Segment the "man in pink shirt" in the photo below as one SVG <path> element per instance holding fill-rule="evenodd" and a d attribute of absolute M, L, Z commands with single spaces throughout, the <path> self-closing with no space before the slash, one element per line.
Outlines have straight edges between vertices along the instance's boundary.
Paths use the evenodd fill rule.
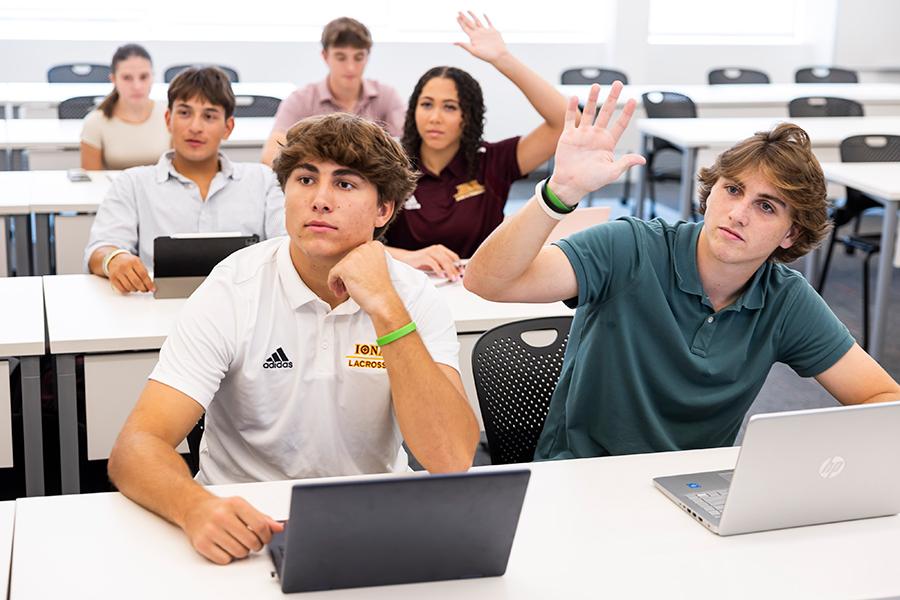
<path fill-rule="evenodd" d="M 339 112 L 353 113 L 380 124 L 392 135 L 398 138 L 401 134 L 407 107 L 393 88 L 374 80 L 362 78 L 372 44 L 371 34 L 363 24 L 351 18 L 343 17 L 332 21 L 325 26 L 322 36 L 322 56 L 329 69 L 329 74 L 323 81 L 311 84 L 297 90 L 280 103 L 273 128 L 263 150 L 261 162 L 270 166 L 285 141 L 286 131 L 297 121 L 310 116 Z"/>

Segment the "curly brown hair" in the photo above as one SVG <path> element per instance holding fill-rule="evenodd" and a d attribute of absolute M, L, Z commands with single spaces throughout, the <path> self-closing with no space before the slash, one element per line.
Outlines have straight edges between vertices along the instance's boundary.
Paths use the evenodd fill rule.
<path fill-rule="evenodd" d="M 353 114 L 345 113 L 334 113 L 306 118 L 293 125 L 286 133 L 286 141 L 272 167 L 283 190 L 294 168 L 310 160 L 334 163 L 354 170 L 376 187 L 378 195 L 378 205 L 382 206 L 387 202 L 394 202 L 393 212 L 387 223 L 374 231 L 374 239 L 379 238 L 396 218 L 403 204 L 413 193 L 418 177 L 401 145 L 378 125 Z"/>
<path fill-rule="evenodd" d="M 466 164 L 468 176 L 475 179 L 478 165 L 478 151 L 482 144 L 485 109 L 482 91 L 478 82 L 464 70 L 455 67 L 439 66 L 431 69 L 421 76 L 409 98 L 402 140 L 402 144 L 414 162 L 419 155 L 422 142 L 422 138 L 416 125 L 415 113 L 419 98 L 425 85 L 432 79 L 437 77 L 450 79 L 455 83 L 462 115 L 462 130 L 460 146 Z"/>
<path fill-rule="evenodd" d="M 788 248 L 777 248 L 768 259 L 774 262 L 789 263 L 799 258 L 818 246 L 827 236 L 832 226 L 828 216 L 825 178 L 820 165 L 812 151 L 809 136 L 803 129 L 793 123 L 781 123 L 770 131 L 759 132 L 720 154 L 711 167 L 700 169 L 698 176 L 698 194 L 701 214 L 705 213 L 707 200 L 714 185 L 721 178 L 739 178 L 744 172 L 756 170 L 775 187 L 789 208 L 796 234 L 792 245 Z"/>

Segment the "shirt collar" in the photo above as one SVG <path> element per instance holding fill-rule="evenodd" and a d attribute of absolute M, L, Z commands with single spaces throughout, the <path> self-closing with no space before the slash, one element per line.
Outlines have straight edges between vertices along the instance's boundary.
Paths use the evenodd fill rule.
<path fill-rule="evenodd" d="M 290 248 L 291 240 L 289 236 L 285 236 L 276 253 L 276 267 L 281 284 L 290 306 L 295 310 L 306 304 L 317 301 L 324 303 L 305 283 L 296 271 L 290 256 Z M 350 298 L 332 310 L 332 314 L 352 314 L 359 311 L 361 307 L 351 298 Z"/>
<path fill-rule="evenodd" d="M 190 180 L 176 170 L 173 164 L 173 160 L 175 151 L 171 149 L 162 154 L 156 165 L 156 181 L 163 184 L 169 177 L 173 177 L 183 183 L 190 183 Z M 236 169 L 234 164 L 220 151 L 218 152 L 219 168 L 219 173 L 230 179 L 240 179 L 240 170 Z"/>
<path fill-rule="evenodd" d="M 317 91 L 320 103 L 326 103 L 335 104 L 333 95 L 328 85 L 328 77 L 316 84 Z M 364 78 L 362 82 L 361 99 L 370 99 L 378 96 L 378 91 L 374 83 Z"/>
<path fill-rule="evenodd" d="M 702 223 L 683 223 L 677 229 L 673 247 L 674 253 L 674 266 L 679 288 L 683 292 L 701 297 L 704 303 L 708 303 L 708 299 L 703 289 L 698 270 L 696 257 L 698 239 L 703 225 Z M 765 294 L 761 281 L 771 268 L 771 264 L 767 261 L 756 272 L 744 291 L 736 301 L 723 310 L 739 310 L 743 308 L 754 310 L 763 308 L 765 301 Z"/>
<path fill-rule="evenodd" d="M 434 174 L 422 166 L 421 170 L 424 176 L 439 179 L 448 176 L 453 180 L 462 179 L 467 176 L 467 170 L 465 161 L 461 148 L 446 167 L 442 170 L 440 174 Z M 420 152 L 418 159 L 418 164 L 423 165 Z"/>

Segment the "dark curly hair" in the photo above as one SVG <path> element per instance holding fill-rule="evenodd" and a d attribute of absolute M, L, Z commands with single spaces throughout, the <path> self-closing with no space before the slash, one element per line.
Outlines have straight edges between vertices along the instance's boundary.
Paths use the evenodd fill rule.
<path fill-rule="evenodd" d="M 428 70 L 418 81 L 410 97 L 404 125 L 402 144 L 417 169 L 421 170 L 418 160 L 422 139 L 416 126 L 415 113 L 419 98 L 425 85 L 432 79 L 438 77 L 450 79 L 455 83 L 462 113 L 462 131 L 460 146 L 466 165 L 469 177 L 474 178 L 478 164 L 478 151 L 482 143 L 485 109 L 482 91 L 478 82 L 468 73 L 455 67 L 439 66 Z"/>

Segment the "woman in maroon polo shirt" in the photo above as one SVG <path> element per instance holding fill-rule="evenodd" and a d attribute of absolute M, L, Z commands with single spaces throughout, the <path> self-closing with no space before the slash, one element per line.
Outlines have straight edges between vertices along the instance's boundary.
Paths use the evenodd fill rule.
<path fill-rule="evenodd" d="M 503 220 L 503 211 L 512 183 L 545 162 L 552 156 L 564 124 L 566 101 L 552 86 L 510 53 L 500 34 L 485 16 L 486 26 L 470 11 L 469 16 L 459 13 L 457 20 L 470 42 L 455 44 L 492 65 L 518 87 L 545 122 L 526 135 L 492 143 L 482 141 L 485 109 L 481 89 L 477 81 L 464 71 L 453 67 L 434 67 L 421 77 L 410 97 L 402 141 L 417 169 L 423 173 L 414 193 L 386 234 L 388 249 L 394 257 L 420 269 L 431 270 L 455 280 L 460 276 L 459 259 L 470 257 L 481 243 Z"/>

